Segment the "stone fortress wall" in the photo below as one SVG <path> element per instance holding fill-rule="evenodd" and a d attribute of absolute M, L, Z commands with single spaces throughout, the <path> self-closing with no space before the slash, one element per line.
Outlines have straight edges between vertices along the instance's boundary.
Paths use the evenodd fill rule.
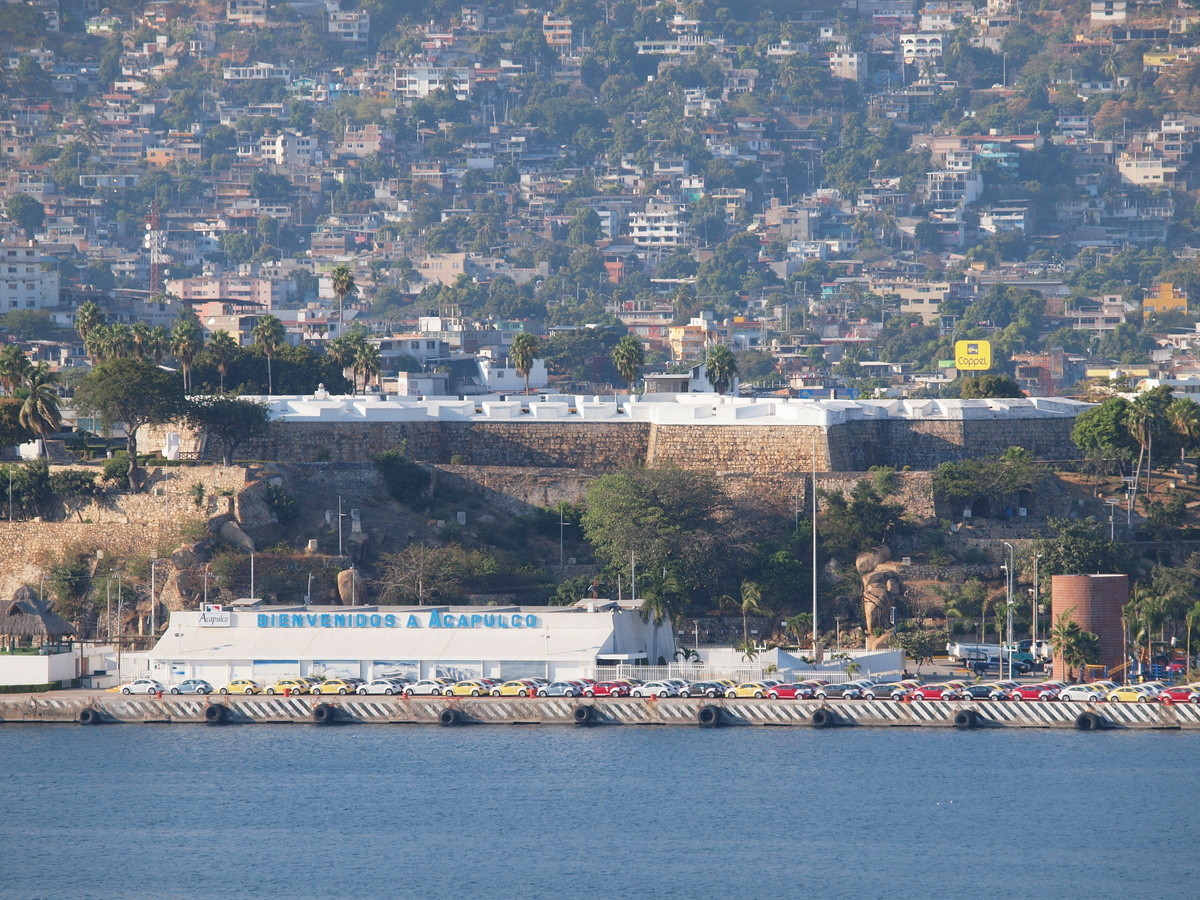
<path fill-rule="evenodd" d="M 287 462 L 370 462 L 378 453 L 403 447 L 412 458 L 426 463 L 513 467 L 570 468 L 604 472 L 627 467 L 673 465 L 686 469 L 730 473 L 809 472 L 815 467 L 818 472 L 861 472 L 875 466 L 929 470 L 942 462 L 996 456 L 1012 445 L 1024 447 L 1040 458 L 1060 460 L 1078 457 L 1070 436 L 1074 418 L 960 420 L 865 420 L 824 426 L 796 425 L 679 425 L 644 422 L 598 423 L 479 422 L 278 422 L 269 438 L 248 443 L 239 449 L 239 458 Z M 150 429 L 140 446 L 146 451 L 162 443 Z"/>

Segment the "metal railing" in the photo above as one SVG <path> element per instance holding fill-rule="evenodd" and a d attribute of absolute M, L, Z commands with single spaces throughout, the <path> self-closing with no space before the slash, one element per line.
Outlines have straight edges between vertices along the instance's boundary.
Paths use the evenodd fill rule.
<path fill-rule="evenodd" d="M 720 667 L 680 663 L 663 666 L 646 666 L 622 665 L 594 667 L 589 676 L 601 681 L 625 678 L 636 678 L 646 682 L 674 679 L 681 679 L 691 682 L 711 681 L 721 679 L 731 679 L 741 683 L 761 681 L 767 679 L 789 682 L 817 678 L 830 683 L 843 683 L 867 676 L 860 674 L 850 675 L 843 671 L 819 668 L 801 669 L 769 670 L 765 667 Z M 873 677 L 885 677 L 880 673 L 875 673 Z"/>

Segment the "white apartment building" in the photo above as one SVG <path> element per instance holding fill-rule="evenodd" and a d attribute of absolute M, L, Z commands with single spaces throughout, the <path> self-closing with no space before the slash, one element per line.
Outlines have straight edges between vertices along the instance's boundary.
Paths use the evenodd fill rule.
<path fill-rule="evenodd" d="M 266 162 L 290 169 L 318 165 L 323 161 L 317 137 L 309 135 L 302 135 L 289 129 L 277 134 L 264 135 L 255 143 L 238 149 L 238 156 L 256 156 Z"/>
<path fill-rule="evenodd" d="M 46 310 L 55 308 L 59 301 L 60 276 L 51 259 L 42 255 L 35 246 L 28 244 L 0 245 L 0 314 L 18 310 Z"/>
<path fill-rule="evenodd" d="M 364 10 L 352 11 L 341 11 L 337 2 L 328 2 L 327 7 L 327 32 L 343 42 L 365 47 L 369 41 L 370 23 L 370 13 Z"/>
<path fill-rule="evenodd" d="M 188 302 L 197 302 L 221 300 L 256 304 L 265 310 L 279 309 L 294 300 L 295 284 L 291 279 L 256 276 L 238 276 L 229 275 L 170 279 L 165 282 L 168 294 Z"/>
<path fill-rule="evenodd" d="M 434 91 L 445 86 L 450 86 L 456 97 L 461 100 L 466 100 L 473 91 L 475 78 L 473 69 L 466 67 L 414 66 L 397 69 L 395 79 L 397 92 L 406 99 L 419 99 L 424 98 Z"/>
<path fill-rule="evenodd" d="M 857 82 L 861 82 L 866 77 L 868 69 L 867 60 L 867 54 L 853 51 L 844 46 L 840 46 L 829 54 L 829 66 L 831 74 L 835 78 Z"/>
<path fill-rule="evenodd" d="M 978 199 L 982 195 L 983 185 L 982 175 L 977 169 L 968 171 L 940 171 L 927 173 L 927 194 L 930 205 L 940 209 L 962 207 Z"/>
<path fill-rule="evenodd" d="M 292 70 L 288 67 L 259 62 L 248 66 L 231 66 L 222 70 L 222 76 L 225 81 L 243 81 L 281 79 L 287 81 L 291 80 Z"/>
<path fill-rule="evenodd" d="M 686 240 L 687 226 L 685 220 L 686 206 L 674 201 L 650 198 L 643 211 L 631 213 L 629 217 L 629 230 L 632 241 L 638 248 L 654 248 L 679 246 Z"/>
<path fill-rule="evenodd" d="M 944 35 L 940 32 L 914 32 L 900 35 L 900 41 L 904 62 L 908 64 L 922 63 L 939 64 L 943 54 L 943 47 Z"/>

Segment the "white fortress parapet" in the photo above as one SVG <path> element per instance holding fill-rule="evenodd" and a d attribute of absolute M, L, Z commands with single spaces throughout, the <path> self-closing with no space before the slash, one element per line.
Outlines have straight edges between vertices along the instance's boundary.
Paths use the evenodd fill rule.
<path fill-rule="evenodd" d="M 984 420 L 1046 418 L 1073 418 L 1092 405 L 1064 398 L 904 400 L 816 400 L 733 397 L 709 393 L 596 396 L 537 395 L 491 395 L 468 399 L 431 397 L 418 399 L 380 396 L 331 396 L 321 393 L 313 396 L 250 397 L 267 404 L 272 420 L 288 423 L 323 422 L 369 423 L 458 421 L 479 422 L 601 422 L 605 423 L 646 422 L 662 425 L 750 425 L 827 427 L 858 420 Z"/>

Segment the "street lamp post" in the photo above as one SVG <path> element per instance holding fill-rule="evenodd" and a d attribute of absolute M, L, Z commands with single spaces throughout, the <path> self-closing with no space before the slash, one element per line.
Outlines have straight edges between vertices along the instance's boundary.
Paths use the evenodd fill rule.
<path fill-rule="evenodd" d="M 1031 637 L 1034 643 L 1034 649 L 1038 648 L 1039 636 L 1038 632 L 1039 626 L 1040 598 L 1039 567 L 1039 562 L 1043 554 L 1034 554 L 1034 578 L 1033 597 L 1032 620 L 1032 628 Z"/>
<path fill-rule="evenodd" d="M 203 574 L 204 581 L 203 586 L 203 601 L 206 609 L 207 609 L 208 599 L 208 583 L 211 576 L 210 572 L 211 564 L 206 562 Z"/>
<path fill-rule="evenodd" d="M 1013 633 L 1013 591 L 1015 560 L 1015 551 L 1012 544 L 1007 542 L 1002 542 L 1008 553 L 1009 561 L 1007 568 L 1007 613 L 1006 622 L 1008 638 L 1008 643 L 1012 645 Z M 1012 652 L 1010 648 L 1008 653 L 1009 669 L 1009 679 L 1011 680 L 1013 672 L 1013 659 Z M 1001 666 L 1003 663 L 1003 657 L 1004 647 L 1002 642 Z"/>
<path fill-rule="evenodd" d="M 1107 502 L 1110 507 L 1110 542 L 1115 542 L 1115 511 L 1121 501 L 1117 500 L 1108 500 Z"/>
<path fill-rule="evenodd" d="M 157 564 L 165 560 L 158 558 L 151 559 L 151 580 L 150 603 L 150 633 L 152 637 L 156 630 L 156 614 L 155 607 L 157 594 L 156 591 L 156 568 Z"/>

